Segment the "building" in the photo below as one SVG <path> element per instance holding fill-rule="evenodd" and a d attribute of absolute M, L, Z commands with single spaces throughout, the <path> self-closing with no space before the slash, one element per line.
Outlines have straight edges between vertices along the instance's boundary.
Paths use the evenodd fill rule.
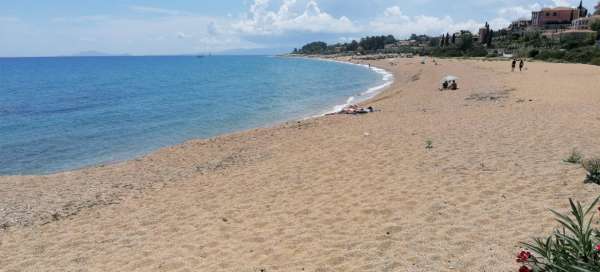
<path fill-rule="evenodd" d="M 484 42 L 485 44 L 488 40 L 488 36 L 490 32 L 490 27 L 488 23 L 487 21 L 484 27 L 479 29 L 478 34 L 478 41 L 483 44 Z"/>
<path fill-rule="evenodd" d="M 575 8 L 565 7 L 548 8 L 544 8 L 540 11 L 536 11 L 532 12 L 532 20 L 531 24 L 536 27 L 548 29 L 554 29 L 567 28 L 572 25 L 572 21 L 581 18 L 586 17 L 588 13 L 587 9 L 583 5 L 581 0 L 579 7 Z"/>
<path fill-rule="evenodd" d="M 593 16 L 581 18 L 574 20 L 573 20 L 572 24 L 571 29 L 582 30 L 590 30 L 591 23 L 596 20 L 600 20 L 600 15 L 593 15 Z"/>
<path fill-rule="evenodd" d="M 397 42 L 398 46 L 417 46 L 418 44 L 417 40 L 402 40 Z"/>
<path fill-rule="evenodd" d="M 524 31 L 531 26 L 532 22 L 533 21 L 525 19 L 521 19 L 519 20 L 513 21 L 509 27 L 508 26 L 507 30 L 514 33 L 516 32 L 520 32 Z"/>

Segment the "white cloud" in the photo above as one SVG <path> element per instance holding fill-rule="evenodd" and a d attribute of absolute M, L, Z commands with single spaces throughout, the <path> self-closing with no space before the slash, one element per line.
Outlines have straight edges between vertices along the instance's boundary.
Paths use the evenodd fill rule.
<path fill-rule="evenodd" d="M 396 6 L 392 6 L 394 7 L 389 7 L 385 10 L 384 15 L 386 17 L 392 17 L 394 16 L 401 17 L 403 16 L 400 7 Z"/>
<path fill-rule="evenodd" d="M 408 16 L 404 15 L 398 6 L 393 6 L 385 9 L 383 16 L 378 17 L 370 22 L 369 24 L 371 32 L 382 34 L 392 34 L 399 37 L 406 37 L 411 34 L 415 33 L 420 34 L 439 35 L 448 32 L 453 32 L 461 30 L 467 30 L 476 31 L 481 25 L 481 23 L 473 20 L 460 21 L 456 21 L 449 16 L 439 17 L 422 15 L 416 16 Z"/>
<path fill-rule="evenodd" d="M 269 10 L 270 0 L 255 0 L 245 18 L 232 24 L 232 28 L 244 34 L 257 35 L 280 34 L 292 31 L 323 33 L 348 33 L 357 32 L 358 29 L 350 19 L 344 16 L 337 18 L 321 10 L 317 2 L 313 0 L 308 1 L 303 10 L 296 12 L 297 4 L 297 0 L 285 0 L 276 12 Z"/>
<path fill-rule="evenodd" d="M 219 31 L 217 25 L 213 22 L 209 22 L 206 27 L 206 30 L 208 34 L 213 35 L 217 35 Z"/>
<path fill-rule="evenodd" d="M 574 6 L 574 2 L 569 0 L 552 0 L 553 3 L 555 7 L 569 7 Z"/>
<path fill-rule="evenodd" d="M 528 6 L 512 6 L 500 8 L 498 12 L 498 16 L 505 19 L 512 20 L 526 18 L 530 18 L 532 13 L 532 11 L 536 11 L 541 10 L 542 6 L 540 4 L 536 3 Z"/>
<path fill-rule="evenodd" d="M 177 34 L 176 32 L 176 36 L 180 39 L 183 39 L 190 38 L 190 35 L 185 34 L 187 33 L 182 32 L 178 32 Z"/>

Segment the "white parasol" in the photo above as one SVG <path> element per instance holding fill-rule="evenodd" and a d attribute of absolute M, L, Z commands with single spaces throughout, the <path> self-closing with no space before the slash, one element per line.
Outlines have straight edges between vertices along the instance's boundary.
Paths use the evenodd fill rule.
<path fill-rule="evenodd" d="M 460 78 L 455 76 L 449 75 L 448 75 L 442 79 L 441 82 L 448 81 L 453 81 L 453 80 L 455 81 L 459 79 Z"/>

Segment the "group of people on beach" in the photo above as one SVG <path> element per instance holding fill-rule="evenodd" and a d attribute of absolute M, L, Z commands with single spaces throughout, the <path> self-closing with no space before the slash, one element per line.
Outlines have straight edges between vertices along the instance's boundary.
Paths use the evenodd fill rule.
<path fill-rule="evenodd" d="M 519 62 L 519 70 L 522 71 L 525 65 L 525 63 L 523 59 L 513 59 L 512 64 L 512 72 L 514 72 L 516 68 L 517 62 Z"/>
<path fill-rule="evenodd" d="M 341 110 L 338 114 L 364 114 L 371 113 L 375 112 L 374 108 L 370 106 L 366 108 L 362 108 L 357 105 L 349 105 Z"/>
<path fill-rule="evenodd" d="M 449 80 L 444 80 L 442 84 L 442 88 L 439 90 L 458 90 L 458 85 L 456 81 L 457 80 L 453 80 L 447 81 Z"/>

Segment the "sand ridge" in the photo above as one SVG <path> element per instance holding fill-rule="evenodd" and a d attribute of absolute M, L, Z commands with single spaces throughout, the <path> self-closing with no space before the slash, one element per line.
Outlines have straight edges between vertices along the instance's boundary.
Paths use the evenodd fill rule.
<path fill-rule="evenodd" d="M 585 175 L 580 167 L 561 162 L 574 147 L 588 156 L 600 155 L 599 68 L 585 65 L 529 63 L 524 73 L 510 73 L 509 62 L 439 60 L 440 65 L 421 64 L 415 58 L 370 62 L 395 73 L 395 85 L 368 103 L 382 111 L 364 116 L 330 116 L 187 143 L 164 149 L 134 161 L 40 177 L 0 177 L 0 217 L 10 227 L 0 232 L 0 270 L 13 271 L 515 271 L 514 256 L 518 249 L 518 242 L 552 228 L 554 224 L 547 208 L 566 209 L 569 196 L 586 202 L 600 194 L 599 186 L 582 183 Z M 437 91 L 441 77 L 448 74 L 460 76 L 460 91 Z M 429 139 L 433 149 L 424 148 Z"/>

